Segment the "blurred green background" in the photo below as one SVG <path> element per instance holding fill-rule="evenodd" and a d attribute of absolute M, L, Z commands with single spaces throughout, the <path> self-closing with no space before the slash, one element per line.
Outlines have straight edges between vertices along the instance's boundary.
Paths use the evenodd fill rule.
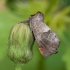
<path fill-rule="evenodd" d="M 34 43 L 33 52 L 33 56 L 32 60 L 28 62 L 28 63 L 23 66 L 23 70 L 70 70 L 70 0 L 0 0 L 0 70 L 15 70 L 15 66 L 14 62 L 10 60 L 7 56 L 8 43 L 8 39 L 11 27 L 15 24 L 24 20 L 28 18 L 31 14 L 35 14 L 38 11 L 40 11 L 44 13 L 44 21 L 52 30 L 56 32 L 60 39 L 60 45 L 58 49 L 58 53 L 46 58 L 45 58 L 40 54 L 37 43 L 36 42 Z"/>

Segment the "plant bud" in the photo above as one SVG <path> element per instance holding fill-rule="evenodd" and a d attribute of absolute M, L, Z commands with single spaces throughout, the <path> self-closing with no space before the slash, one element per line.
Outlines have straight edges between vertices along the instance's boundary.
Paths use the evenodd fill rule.
<path fill-rule="evenodd" d="M 10 59 L 16 63 L 26 63 L 31 60 L 33 54 L 32 49 L 34 42 L 34 37 L 30 29 L 28 24 L 24 22 L 23 23 L 19 23 L 13 26 L 13 27 L 10 34 L 9 38 L 9 42 L 8 55 Z"/>

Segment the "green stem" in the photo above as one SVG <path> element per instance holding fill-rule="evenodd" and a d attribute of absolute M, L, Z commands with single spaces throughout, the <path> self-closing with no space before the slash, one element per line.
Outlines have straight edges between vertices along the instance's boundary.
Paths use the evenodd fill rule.
<path fill-rule="evenodd" d="M 22 65 L 20 64 L 16 64 L 15 66 L 15 70 L 22 70 Z"/>

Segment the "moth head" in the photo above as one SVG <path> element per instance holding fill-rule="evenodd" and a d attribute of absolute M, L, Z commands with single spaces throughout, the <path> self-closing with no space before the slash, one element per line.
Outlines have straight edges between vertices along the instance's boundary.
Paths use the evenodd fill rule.
<path fill-rule="evenodd" d="M 39 21 L 43 22 L 44 21 L 44 17 L 43 13 L 39 12 L 38 12 L 35 14 L 30 16 L 30 20 L 31 18 L 34 22 L 34 19 L 36 21 L 38 21 L 41 22 Z"/>

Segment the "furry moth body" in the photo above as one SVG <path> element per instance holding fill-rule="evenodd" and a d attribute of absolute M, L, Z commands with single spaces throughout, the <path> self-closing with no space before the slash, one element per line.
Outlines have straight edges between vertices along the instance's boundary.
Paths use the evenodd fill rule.
<path fill-rule="evenodd" d="M 32 30 L 35 37 L 37 43 L 39 47 L 39 49 L 42 55 L 45 57 L 49 56 L 57 52 L 57 49 L 59 45 L 59 41 L 60 42 L 58 37 L 55 32 L 52 31 L 44 22 L 44 17 L 42 13 L 41 12 L 37 12 L 36 14 L 30 16 L 29 21 L 28 22 L 31 29 Z"/>

